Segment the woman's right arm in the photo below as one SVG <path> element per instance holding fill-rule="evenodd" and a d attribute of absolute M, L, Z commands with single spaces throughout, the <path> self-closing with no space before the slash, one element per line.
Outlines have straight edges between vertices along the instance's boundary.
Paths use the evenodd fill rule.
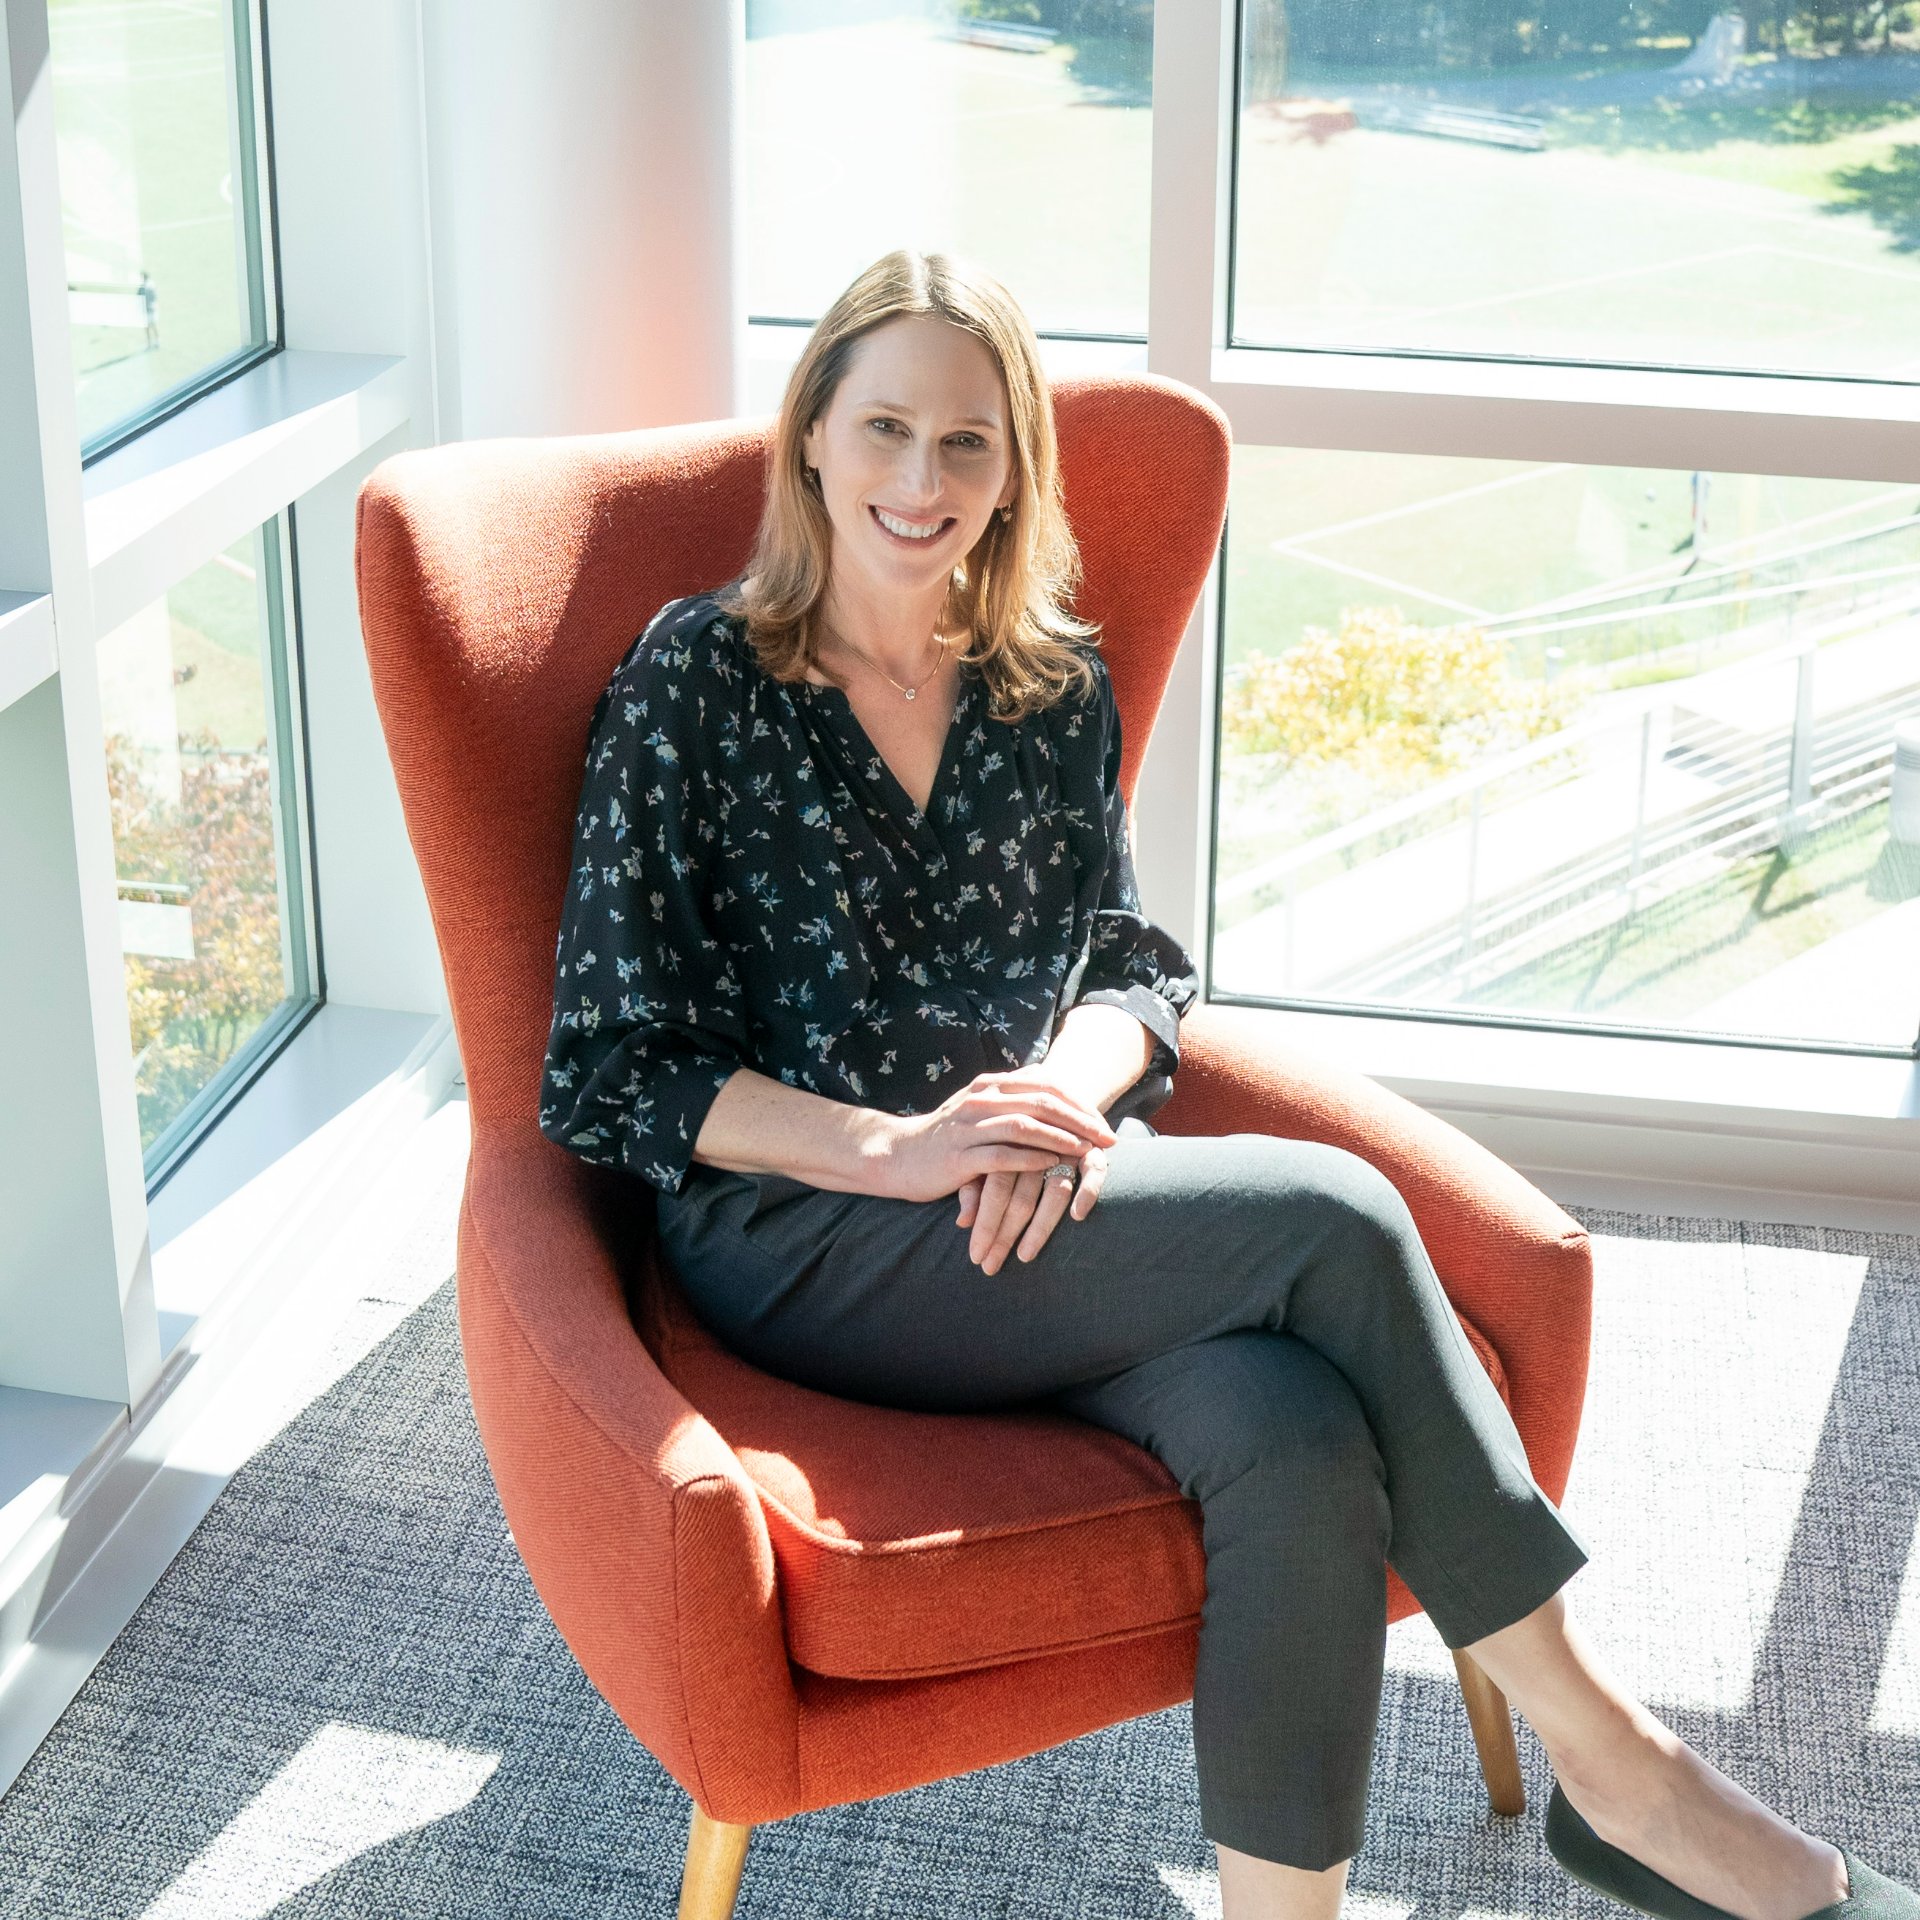
<path fill-rule="evenodd" d="M 925 1114 L 896 1115 L 814 1094 L 746 1067 L 729 1076 L 708 1107 L 691 1155 L 696 1161 L 734 1171 L 786 1174 L 818 1188 L 924 1200 L 954 1195 L 969 1179 L 991 1172 L 1041 1171 L 1063 1158 L 1078 1159 L 1089 1145 L 1110 1146 L 1116 1135 L 1099 1112 L 1065 1093 L 987 1074 Z"/>

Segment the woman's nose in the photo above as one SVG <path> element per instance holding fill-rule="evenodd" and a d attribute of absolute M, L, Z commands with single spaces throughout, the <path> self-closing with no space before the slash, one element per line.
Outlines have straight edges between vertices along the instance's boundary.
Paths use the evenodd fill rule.
<path fill-rule="evenodd" d="M 943 489 L 943 473 L 940 454 L 937 450 L 924 450 L 915 449 L 906 456 L 901 477 L 903 487 L 909 491 L 912 504 L 931 503 L 939 497 Z"/>

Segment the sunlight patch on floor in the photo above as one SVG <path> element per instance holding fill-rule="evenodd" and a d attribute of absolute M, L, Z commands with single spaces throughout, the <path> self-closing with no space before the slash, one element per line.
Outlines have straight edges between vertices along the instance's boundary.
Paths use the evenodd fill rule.
<path fill-rule="evenodd" d="M 1155 1870 L 1162 1884 L 1195 1920 L 1221 1920 L 1222 1906 L 1217 1872 L 1159 1864 Z M 1358 1894 L 1349 1889 L 1342 1902 L 1342 1920 L 1407 1920 L 1419 1903 Z M 1484 1920 L 1511 1920 L 1511 1916 L 1488 1914 Z M 1470 1912 L 1461 1920 L 1477 1920 Z"/>
<path fill-rule="evenodd" d="M 1869 1722 L 1871 1731 L 1912 1737 L 1920 1735 L 1920 1532 L 1910 1547 L 1896 1611 L 1891 1625 Z"/>
<path fill-rule="evenodd" d="M 322 1727 L 139 1918 L 143 1920 L 259 1920 L 280 1904 L 360 1854 L 459 1811 L 472 1801 L 499 1765 L 502 1756 L 331 1721 Z"/>
<path fill-rule="evenodd" d="M 1659 1708 L 1740 1715 L 1750 1711 L 1756 1659 L 1796 1572 L 1793 1557 L 1822 1448 L 1836 1444 L 1829 1423 L 1869 1267 L 1867 1256 L 1837 1249 L 1780 1247 L 1725 1239 L 1621 1240 L 1597 1232 L 1592 1354 L 1581 1431 L 1563 1509 L 1590 1540 L 1595 1558 L 1573 1581 L 1569 1598 L 1606 1662 L 1629 1691 Z"/>

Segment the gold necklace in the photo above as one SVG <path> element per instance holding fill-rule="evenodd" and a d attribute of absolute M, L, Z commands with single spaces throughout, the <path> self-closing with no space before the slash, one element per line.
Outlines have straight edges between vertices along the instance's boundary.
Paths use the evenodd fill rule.
<path fill-rule="evenodd" d="M 841 644 L 846 646 L 884 677 L 909 700 L 914 699 L 919 689 L 927 685 L 945 663 L 950 643 L 938 635 L 934 636 L 936 644 L 941 650 L 940 656 L 927 676 L 914 686 L 909 687 L 898 681 L 861 649 L 829 625 L 822 619 L 821 624 L 825 631 Z"/>

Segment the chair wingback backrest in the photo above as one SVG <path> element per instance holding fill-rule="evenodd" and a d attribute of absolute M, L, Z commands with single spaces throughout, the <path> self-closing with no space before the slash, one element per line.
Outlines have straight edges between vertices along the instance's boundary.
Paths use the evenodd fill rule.
<path fill-rule="evenodd" d="M 618 660 L 654 613 L 671 599 L 723 584 L 745 568 L 760 515 L 771 418 L 600 435 L 456 443 L 392 456 L 365 481 L 358 500 L 356 563 L 361 620 L 373 689 L 436 931 L 475 1122 L 535 1118 L 551 1008 L 552 971 L 592 708 Z M 1197 391 L 1156 375 L 1079 376 L 1053 385 L 1066 505 L 1084 560 L 1076 611 L 1099 622 L 1122 713 L 1128 800 L 1177 649 L 1216 547 L 1225 511 L 1229 442 L 1225 416 Z"/>

